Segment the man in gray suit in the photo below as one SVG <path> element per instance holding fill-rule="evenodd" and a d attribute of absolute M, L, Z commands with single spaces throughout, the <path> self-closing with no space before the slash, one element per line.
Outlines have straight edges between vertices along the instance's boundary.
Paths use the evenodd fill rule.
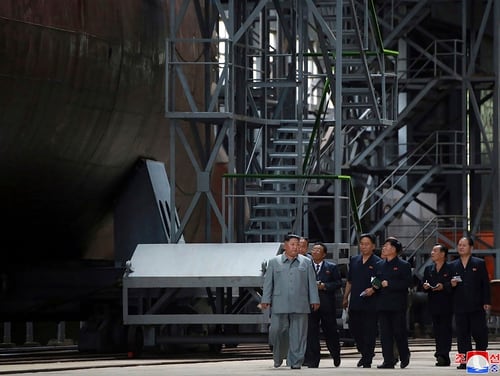
<path fill-rule="evenodd" d="M 316 311 L 320 305 L 315 273 L 310 259 L 299 254 L 299 235 L 290 234 L 285 237 L 284 246 L 284 253 L 269 260 L 264 278 L 263 294 L 261 301 L 261 309 L 271 308 L 271 321 L 269 335 L 273 350 L 274 367 L 280 367 L 285 357 L 288 364 L 292 369 L 301 369 L 304 358 L 307 340 L 308 315 L 312 310 Z"/>

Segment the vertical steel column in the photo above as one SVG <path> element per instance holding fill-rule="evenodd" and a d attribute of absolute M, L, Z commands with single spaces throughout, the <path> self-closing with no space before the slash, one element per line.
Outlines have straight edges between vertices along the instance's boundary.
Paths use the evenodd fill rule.
<path fill-rule="evenodd" d="M 30 321 L 25 323 L 27 324 L 25 325 L 26 329 L 25 344 L 23 345 L 30 346 L 37 346 L 40 344 L 34 341 L 34 329 L 33 322 Z"/>
<path fill-rule="evenodd" d="M 343 1 L 338 0 L 336 3 L 336 44 L 335 49 L 336 53 L 335 68 L 335 119 L 334 140 L 335 144 L 334 155 L 334 175 L 341 175 L 342 160 L 343 154 L 343 145 L 342 128 L 343 124 L 342 117 L 342 60 L 343 48 L 342 44 L 343 36 L 342 30 L 343 26 Z M 334 242 L 338 243 L 344 241 L 348 241 L 348 239 L 342 239 L 341 234 L 342 213 L 341 212 L 341 181 L 337 179 L 334 182 Z"/>
<path fill-rule="evenodd" d="M 492 162 L 493 172 L 495 176 L 493 187 L 500 188 L 500 128 L 499 110 L 500 108 L 500 49 L 499 45 L 500 41 L 500 1 L 494 1 L 493 34 L 494 32 L 493 49 L 493 71 L 496 72 L 493 97 L 493 153 L 494 157 Z M 493 221 L 494 243 L 494 249 L 500 249 L 500 198 L 498 194 L 493 194 Z M 500 278 L 500 257 L 496 257 L 495 278 Z"/>
<path fill-rule="evenodd" d="M 63 345 L 61 344 L 65 344 L 66 340 L 66 333 L 65 329 L 66 329 L 65 321 L 59 321 L 57 325 L 57 343 Z"/>
<path fill-rule="evenodd" d="M 464 220 L 463 227 L 464 231 L 470 231 L 470 216 L 471 214 L 469 204 L 469 200 L 471 191 L 470 182 L 470 173 L 468 169 L 470 161 L 470 128 L 467 119 L 467 106 L 468 102 L 467 97 L 467 84 L 464 78 L 461 82 L 462 100 L 461 112 L 462 130 L 465 137 L 465 149 L 462 158 L 463 173 L 462 174 L 462 188 L 463 186 L 465 191 L 462 197 L 462 212 L 464 215 Z M 467 0 L 462 0 L 462 41 L 463 39 L 462 50 L 463 56 L 461 70 L 462 78 L 467 70 L 467 58 L 468 60 L 467 47 L 469 42 L 467 38 L 467 26 L 468 22 L 466 6 L 467 6 Z"/>
<path fill-rule="evenodd" d="M 171 224 L 175 223 L 176 201 L 175 195 L 176 189 L 176 147 L 175 147 L 177 120 L 173 119 L 170 119 L 169 136 L 169 153 L 170 151 L 169 160 L 170 169 L 168 172 L 171 185 L 170 196 L 170 222 Z M 175 81 L 173 78 L 173 71 L 176 67 L 169 67 L 169 63 L 173 57 L 175 50 L 173 42 L 167 42 L 166 49 L 166 55 L 165 86 L 166 96 L 165 111 L 167 112 L 169 108 L 175 108 Z M 170 16 L 169 23 L 170 29 L 169 34 L 171 38 L 175 38 L 176 34 L 176 17 L 175 6 L 172 4 L 170 8 Z M 170 240 L 173 244 L 177 241 L 175 234 L 172 232 Z M 169 81 L 172 87 L 166 86 Z"/>
<path fill-rule="evenodd" d="M 296 28 L 297 32 L 298 46 L 296 53 L 297 78 L 299 83 L 298 87 L 297 104 L 297 127 L 298 127 L 296 152 L 297 156 L 296 162 L 297 166 L 301 166 L 296 173 L 301 175 L 306 172 L 302 170 L 303 162 L 303 138 L 304 115 L 308 108 L 307 97 L 307 90 L 304 71 L 305 69 L 304 51 L 307 51 L 307 44 L 305 28 L 307 28 L 307 14 L 308 10 L 306 4 L 300 1 L 295 3 L 297 15 Z M 308 236 L 308 232 L 304 225 L 304 215 L 307 211 L 304 210 L 304 197 L 301 196 L 296 197 L 298 213 L 296 217 L 296 227 L 304 236 Z M 304 183 L 297 181 L 296 189 Z"/>
<path fill-rule="evenodd" d="M 13 346 L 12 342 L 11 341 L 11 322 L 4 322 L 3 325 L 3 339 L 2 346 L 4 347 L 9 346 Z"/>

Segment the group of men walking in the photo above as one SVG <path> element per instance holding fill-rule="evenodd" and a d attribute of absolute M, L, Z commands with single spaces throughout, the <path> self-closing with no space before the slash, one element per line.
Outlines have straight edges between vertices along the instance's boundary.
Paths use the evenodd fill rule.
<path fill-rule="evenodd" d="M 341 364 L 339 333 L 337 328 L 336 295 L 342 284 L 341 275 L 336 264 L 326 260 L 327 248 L 322 242 L 315 243 L 307 255 L 307 239 L 294 234 L 290 234 L 285 237 L 283 253 L 269 260 L 265 273 L 261 309 L 271 308 L 269 338 L 273 351 L 274 367 L 280 367 L 285 359 L 288 366 L 295 370 L 305 366 L 316 369 L 320 361 L 320 331 L 324 335 L 327 347 L 336 368 Z M 393 237 L 387 238 L 383 244 L 380 257 L 375 254 L 376 240 L 373 234 L 361 234 L 359 242 L 359 254 L 350 258 L 342 307 L 349 311 L 349 327 L 361 357 L 357 363 L 357 367 L 370 368 L 374 357 L 377 334 L 380 334 L 383 362 L 376 368 L 394 368 L 399 360 L 401 369 L 410 364 L 407 324 L 408 293 L 413 281 L 410 263 L 400 257 L 403 247 L 400 241 Z M 483 260 L 472 256 L 472 239 L 465 237 L 459 240 L 457 248 L 459 258 L 450 263 L 446 262 L 448 249 L 438 243 L 431 252 L 432 264 L 426 267 L 424 273 L 423 289 L 429 293 L 429 307 L 432 319 L 436 346 L 436 366 L 449 366 L 452 334 L 452 320 L 455 315 L 458 352 L 464 354 L 472 350 L 471 336 L 475 340 L 477 350 L 486 350 L 488 342 L 488 332 L 486 324 L 486 313 L 490 306 L 489 280 Z M 458 368 L 465 368 L 465 364 L 460 364 Z"/>
<path fill-rule="evenodd" d="M 457 244 L 458 258 L 447 263 L 448 250 L 443 244 L 436 244 L 431 251 L 432 264 L 424 268 L 423 289 L 428 292 L 428 300 L 436 346 L 436 366 L 449 366 L 451 362 L 449 355 L 452 344 L 452 318 L 455 318 L 457 350 L 463 360 L 456 368 L 466 369 L 465 358 L 467 352 L 473 351 L 471 338 L 475 340 L 475 350 L 486 351 L 488 346 L 488 332 L 486 315 L 491 308 L 490 283 L 484 259 L 472 256 L 473 240 L 469 237 L 462 237 Z"/>

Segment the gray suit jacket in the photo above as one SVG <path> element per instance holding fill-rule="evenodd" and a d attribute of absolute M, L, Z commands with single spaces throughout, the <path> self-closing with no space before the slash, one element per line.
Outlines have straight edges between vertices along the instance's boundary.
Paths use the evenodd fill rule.
<path fill-rule="evenodd" d="M 263 294 L 260 302 L 271 304 L 272 312 L 277 314 L 284 313 L 310 313 L 310 305 L 320 303 L 316 282 L 316 276 L 310 259 L 302 255 L 298 255 L 296 259 L 289 261 L 285 254 L 281 254 L 269 260 L 264 278 Z"/>

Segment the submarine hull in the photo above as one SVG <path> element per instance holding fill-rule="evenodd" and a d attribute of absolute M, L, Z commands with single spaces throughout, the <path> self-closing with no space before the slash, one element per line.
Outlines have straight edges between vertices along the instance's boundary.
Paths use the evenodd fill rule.
<path fill-rule="evenodd" d="M 168 123 L 164 115 L 164 95 L 165 44 L 168 28 L 168 1 L 117 0 L 113 1 L 78 0 L 26 1 L 13 0 L 0 2 L 0 125 L 0 171 L 3 175 L 0 183 L 1 211 L 5 223 L 2 242 L 3 256 L 9 261 L 93 258 L 112 258 L 112 239 L 109 220 L 113 204 L 132 168 L 140 157 L 167 162 L 169 136 Z M 195 27 L 188 25 L 192 34 Z M 178 163 L 183 163 L 181 154 Z"/>
<path fill-rule="evenodd" d="M 0 3 L 0 211 L 4 222 L 0 244 L 3 261 L 0 267 L 1 291 L 0 320 L 28 319 L 60 310 L 62 316 L 71 312 L 79 313 L 87 297 L 108 287 L 115 288 L 122 271 L 113 268 L 113 207 L 138 161 L 145 158 L 164 162 L 168 168 L 169 124 L 164 114 L 165 82 L 165 42 L 168 36 L 169 6 L 179 6 L 181 1 L 155 0 L 50 0 L 5 0 Z M 176 183 L 181 192 L 196 192 L 195 173 L 186 173 L 176 179 Z M 195 22 L 181 26 L 180 36 L 200 36 L 199 28 Z M 176 157 L 176 168 L 186 170 L 190 160 L 180 147 Z M 183 236 L 193 242 L 199 230 L 188 225 Z M 178 205 L 186 208 L 191 197 L 185 194 L 177 198 Z M 187 83 L 194 88 L 199 80 L 199 74 L 191 73 Z M 193 48 L 182 52 L 187 59 L 192 59 L 200 53 Z M 58 308 L 46 303 L 51 300 L 59 302 Z M 187 10 L 196 18 L 192 4 Z"/>

